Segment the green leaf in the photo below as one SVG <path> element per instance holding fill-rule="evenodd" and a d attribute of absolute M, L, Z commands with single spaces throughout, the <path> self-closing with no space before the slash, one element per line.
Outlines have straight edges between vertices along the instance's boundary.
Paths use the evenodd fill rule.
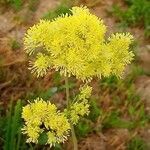
<path fill-rule="evenodd" d="M 84 137 L 93 130 L 92 129 L 92 128 L 89 123 L 88 120 L 82 120 L 76 125 L 75 130 L 75 131 L 78 137 Z"/>
<path fill-rule="evenodd" d="M 88 116 L 88 118 L 94 122 L 95 122 L 100 115 L 102 113 L 100 108 L 98 106 L 95 100 L 91 100 L 90 103 L 90 112 Z"/>
<path fill-rule="evenodd" d="M 40 134 L 40 136 L 38 140 L 38 144 L 43 145 L 45 145 L 47 143 L 48 137 L 46 133 L 44 132 Z"/>

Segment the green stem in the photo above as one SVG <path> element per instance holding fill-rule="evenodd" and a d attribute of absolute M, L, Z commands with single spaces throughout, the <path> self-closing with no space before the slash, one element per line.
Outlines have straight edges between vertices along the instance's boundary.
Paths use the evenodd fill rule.
<path fill-rule="evenodd" d="M 65 79 L 65 83 L 66 95 L 67 105 L 67 109 L 68 109 L 70 105 L 69 96 L 69 87 L 68 76 L 66 76 Z"/>
<path fill-rule="evenodd" d="M 67 104 L 67 108 L 68 110 L 70 105 L 69 96 L 69 88 L 68 75 L 65 76 L 65 81 L 66 95 Z M 74 150 L 78 150 L 77 138 L 76 137 L 73 125 L 71 123 L 71 129 L 72 139 L 74 147 Z"/>
<path fill-rule="evenodd" d="M 77 140 L 74 129 L 74 127 L 71 123 L 71 129 L 72 137 L 74 148 L 74 150 L 78 150 L 78 144 Z"/>
<path fill-rule="evenodd" d="M 16 150 L 19 150 L 21 139 L 21 132 L 19 132 L 18 135 L 18 139 L 17 143 Z"/>
<path fill-rule="evenodd" d="M 34 149 L 31 143 L 29 143 L 29 145 L 31 149 L 31 150 L 35 150 Z"/>

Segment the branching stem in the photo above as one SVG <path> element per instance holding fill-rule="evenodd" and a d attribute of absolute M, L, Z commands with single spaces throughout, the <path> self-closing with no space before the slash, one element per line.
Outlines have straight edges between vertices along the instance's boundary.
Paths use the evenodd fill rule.
<path fill-rule="evenodd" d="M 67 109 L 69 109 L 70 103 L 69 89 L 69 85 L 68 76 L 67 74 L 65 77 L 65 81 L 66 95 L 67 105 Z M 78 150 L 77 138 L 76 137 L 73 125 L 71 123 L 71 131 L 73 144 L 74 146 L 74 150 Z"/>

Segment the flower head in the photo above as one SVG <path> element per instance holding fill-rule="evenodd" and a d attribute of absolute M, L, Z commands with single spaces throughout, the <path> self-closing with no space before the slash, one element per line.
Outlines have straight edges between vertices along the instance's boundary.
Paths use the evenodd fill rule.
<path fill-rule="evenodd" d="M 77 95 L 73 101 L 74 102 L 70 105 L 69 109 L 65 109 L 65 113 L 67 117 L 70 121 L 70 123 L 75 125 L 76 124 L 78 123 L 80 118 L 84 117 L 84 116 L 89 114 L 89 108 L 90 106 L 88 100 L 91 95 L 92 89 L 93 88 L 87 85 L 85 85 L 80 88 L 80 93 Z"/>
<path fill-rule="evenodd" d="M 37 77 L 45 75 L 48 69 L 51 65 L 51 61 L 49 57 L 48 56 L 41 53 L 38 53 L 36 57 L 36 58 L 35 62 L 31 62 L 30 65 L 32 67 L 28 68 L 30 69 L 32 73 L 35 73 L 36 71 Z"/>
<path fill-rule="evenodd" d="M 22 116 L 23 120 L 24 118 L 25 124 L 22 130 L 24 134 L 26 134 L 28 138 L 27 141 L 28 142 L 38 143 L 38 140 L 42 132 L 47 132 L 48 140 L 47 139 L 47 144 L 54 145 L 57 143 L 63 142 L 66 140 L 70 130 L 70 125 L 67 118 L 66 118 L 64 114 L 57 111 L 57 107 L 49 102 L 46 102 L 42 100 L 44 99 L 37 98 L 34 102 L 27 105 L 23 108 Z"/>
<path fill-rule="evenodd" d="M 133 40 L 133 36 L 128 33 L 115 33 L 117 34 L 112 34 L 110 38 L 109 36 L 109 42 L 107 43 L 107 47 L 109 51 L 112 56 L 110 60 L 111 60 L 111 66 L 112 74 L 116 75 L 117 76 L 123 75 L 122 74 L 124 69 L 126 65 L 130 63 L 132 61 L 134 54 L 130 51 L 129 53 L 129 46 L 132 42 Z"/>
<path fill-rule="evenodd" d="M 57 139 L 55 134 L 49 131 L 50 132 L 47 132 L 48 139 L 47 143 L 51 145 L 51 146 L 56 144 L 57 143 Z"/>
<path fill-rule="evenodd" d="M 70 108 L 69 113 L 68 111 L 70 122 L 73 124 L 77 124 L 80 118 L 84 116 L 89 114 L 89 107 L 90 107 L 87 101 L 83 101 L 85 102 L 77 102 L 73 104 Z"/>
<path fill-rule="evenodd" d="M 34 143 L 38 143 L 38 139 L 40 135 L 43 131 L 40 127 L 31 123 L 29 123 L 23 127 L 22 130 L 23 134 L 26 134 L 28 137 L 27 141 L 28 143 L 33 142 Z"/>
<path fill-rule="evenodd" d="M 84 100 L 89 98 L 91 95 L 92 89 L 93 88 L 87 85 L 83 85 L 85 86 L 80 87 L 80 94 L 78 96 L 79 101 L 80 100 Z"/>
<path fill-rule="evenodd" d="M 133 53 L 128 51 L 132 40 L 132 36 L 128 33 L 127 34 L 121 33 L 114 34 L 107 40 L 105 39 L 106 27 L 101 19 L 100 19 L 94 15 L 92 15 L 86 7 L 74 7 L 70 10 L 72 11 L 72 15 L 63 15 L 51 21 L 43 20 L 39 23 L 35 25 L 28 30 L 24 41 L 26 52 L 30 55 L 36 55 L 35 59 L 33 59 L 32 68 L 31 66 L 32 72 L 36 73 L 38 77 L 40 76 L 44 76 L 49 68 L 54 68 L 55 70 L 59 70 L 61 74 L 66 75 L 66 73 L 70 75 L 76 76 L 76 78 L 84 80 L 91 80 L 95 76 L 101 77 L 102 76 L 108 76 L 112 74 L 119 76 L 121 75 L 126 65 L 129 64 L 133 57 Z"/>

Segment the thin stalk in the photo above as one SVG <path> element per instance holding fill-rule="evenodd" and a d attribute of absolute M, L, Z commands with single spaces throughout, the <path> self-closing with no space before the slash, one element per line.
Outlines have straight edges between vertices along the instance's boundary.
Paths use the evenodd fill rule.
<path fill-rule="evenodd" d="M 77 140 L 74 129 L 73 125 L 71 123 L 71 129 L 72 137 L 74 148 L 74 150 L 78 150 L 78 145 Z"/>
<path fill-rule="evenodd" d="M 31 149 L 31 150 L 35 150 L 34 149 L 31 143 L 29 143 L 29 145 Z"/>
<path fill-rule="evenodd" d="M 18 133 L 18 138 L 16 150 L 19 150 L 21 139 L 21 132 Z"/>
<path fill-rule="evenodd" d="M 70 98 L 69 93 L 69 87 L 68 76 L 66 75 L 65 79 L 65 83 L 66 95 L 67 105 L 67 109 L 68 109 L 70 105 L 69 96 Z"/>
<path fill-rule="evenodd" d="M 66 95 L 67 105 L 67 109 L 69 109 L 70 104 L 70 100 L 69 96 L 70 98 L 69 93 L 69 88 L 68 75 L 66 75 L 65 77 L 65 81 Z M 71 131 L 73 144 L 74 146 L 74 150 L 78 150 L 77 138 L 76 137 L 73 125 L 71 123 Z"/>

